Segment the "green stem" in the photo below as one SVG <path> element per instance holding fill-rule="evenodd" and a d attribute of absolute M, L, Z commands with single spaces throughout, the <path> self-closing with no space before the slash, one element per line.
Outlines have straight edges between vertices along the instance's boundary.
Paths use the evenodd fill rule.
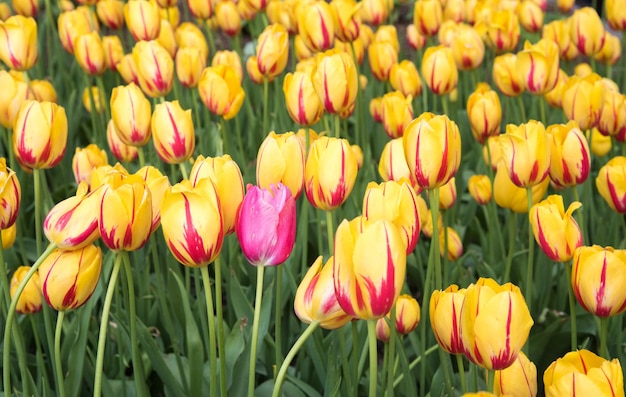
<path fill-rule="evenodd" d="M 139 163 L 140 168 L 144 167 L 146 163 L 145 160 L 144 146 L 139 146 L 137 147 Z"/>
<path fill-rule="evenodd" d="M 254 397 L 255 383 L 255 378 L 256 360 L 258 339 L 259 323 L 262 300 L 263 288 L 263 276 L 265 267 L 262 265 L 257 265 L 257 279 L 253 326 L 252 331 L 251 349 L 250 354 L 249 374 L 248 393 L 248 397 Z"/>
<path fill-rule="evenodd" d="M 333 115 L 334 121 L 334 128 L 335 136 L 336 138 L 340 138 L 341 134 L 341 122 L 340 117 L 338 113 L 337 113 Z"/>
<path fill-rule="evenodd" d="M 608 317 L 601 317 L 600 320 L 600 356 L 610 361 L 610 354 L 608 350 L 607 340 L 608 336 Z"/>
<path fill-rule="evenodd" d="M 326 216 L 327 232 L 328 243 L 330 256 L 333 256 L 334 252 L 334 235 L 333 216 L 332 211 L 325 211 Z"/>
<path fill-rule="evenodd" d="M 509 248 L 506 260 L 506 265 L 505 270 L 504 277 L 502 281 L 505 283 L 510 281 L 510 276 L 515 245 L 515 214 L 509 211 L 508 216 L 508 221 L 509 231 L 508 236 L 509 242 Z"/>
<path fill-rule="evenodd" d="M 464 366 L 463 355 L 459 354 L 456 355 L 457 365 L 458 369 L 461 383 L 461 389 L 462 393 L 466 393 L 467 392 L 467 388 L 465 376 L 465 371 Z"/>
<path fill-rule="evenodd" d="M 377 381 L 378 370 L 377 369 L 377 359 L 378 361 L 377 352 L 376 325 L 376 320 L 367 320 L 368 329 L 369 355 L 370 367 L 369 390 L 369 397 L 376 397 Z"/>
<path fill-rule="evenodd" d="M 118 276 L 122 262 L 122 256 L 117 254 L 107 289 L 100 324 L 95 371 L 94 386 L 94 392 L 93 397 L 100 397 L 101 395 L 105 347 L 106 343 L 106 337 L 108 329 L 108 319 L 110 312 L 111 304 L 117 283 Z"/>
<path fill-rule="evenodd" d="M 430 189 L 429 191 L 431 215 L 432 215 L 433 232 L 431 240 L 431 248 L 434 252 L 432 260 L 434 260 L 435 272 L 434 276 L 435 280 L 435 289 L 442 289 L 442 282 L 441 259 L 439 245 L 439 229 L 438 225 L 439 215 L 439 188 Z M 429 266 L 431 265 L 429 260 Z"/>
<path fill-rule="evenodd" d="M 58 314 L 56 328 L 55 332 L 54 347 L 54 356 L 55 372 L 57 387 L 57 392 L 60 397 L 65 397 L 66 394 L 65 389 L 63 372 L 61 360 L 60 343 L 62 331 L 62 327 L 65 311 L 60 311 Z"/>
<path fill-rule="evenodd" d="M 221 154 L 229 153 L 228 145 L 227 140 L 227 135 L 226 122 L 223 117 L 220 117 L 220 125 L 222 144 L 222 152 Z"/>
<path fill-rule="evenodd" d="M 359 340 L 358 335 L 358 329 L 357 320 L 351 321 L 352 341 L 352 369 L 353 373 L 351 375 L 355 381 L 355 385 L 352 390 L 353 392 L 352 396 L 356 397 L 358 394 L 358 383 L 359 361 L 359 352 L 357 349 Z"/>
<path fill-rule="evenodd" d="M 424 351 L 424 353 L 419 356 L 412 361 L 409 365 L 409 369 L 412 369 L 418 364 L 426 357 L 438 350 L 439 346 L 440 345 L 436 344 Z M 395 387 L 399 385 L 399 384 L 403 379 L 405 375 L 406 374 L 402 373 L 394 380 L 393 385 Z"/>
<path fill-rule="evenodd" d="M 267 77 L 264 77 L 263 82 L 263 122 L 262 126 L 263 126 L 261 133 L 261 140 L 268 132 L 268 107 L 269 109 L 268 103 L 269 97 L 268 99 L 269 91 L 269 81 Z"/>
<path fill-rule="evenodd" d="M 526 114 L 525 107 L 522 96 L 521 94 L 516 97 L 516 98 L 518 102 L 518 108 L 520 111 L 521 118 L 520 122 L 522 123 L 526 122 Z"/>
<path fill-rule="evenodd" d="M 587 234 L 584 228 L 584 222 L 583 213 L 584 209 L 582 210 L 577 210 L 575 216 L 583 237 L 583 243 L 585 243 Z M 580 202 L 580 199 L 577 187 L 575 184 L 572 188 L 572 192 L 574 197 L 574 200 Z"/>
<path fill-rule="evenodd" d="M 210 373 L 210 396 L 216 396 L 217 392 L 217 361 L 216 338 L 214 311 L 210 280 L 208 270 L 208 266 L 205 266 L 200 269 L 201 271 L 204 288 L 207 310 L 208 325 L 209 329 Z"/>
<path fill-rule="evenodd" d="M 426 275 L 424 281 L 424 298 L 429 300 L 432 293 L 432 282 L 434 267 L 432 264 L 433 251 L 432 246 L 435 242 L 431 239 L 431 248 L 428 255 Z M 420 365 L 420 395 L 425 396 L 426 394 L 426 365 Z M 425 351 L 426 347 L 426 326 L 422 326 L 420 332 L 420 351 Z M 428 315 L 429 305 L 425 304 L 422 304 L 421 309 L 421 319 L 428 319 Z"/>
<path fill-rule="evenodd" d="M 487 389 L 489 392 L 493 392 L 494 388 L 495 375 L 495 371 L 493 370 L 485 370 L 486 381 L 487 385 Z"/>
<path fill-rule="evenodd" d="M 309 210 L 309 204 L 306 200 L 302 200 L 302 214 L 300 220 L 303 224 L 303 228 L 302 232 L 304 236 L 303 241 L 308 242 L 309 224 L 308 226 Z M 302 253 L 301 258 L 301 267 L 300 265 L 301 274 L 304 274 L 306 268 L 307 270 L 308 243 L 301 244 Z"/>
<path fill-rule="evenodd" d="M 38 255 L 42 253 L 42 243 L 43 243 L 41 234 L 42 230 L 42 211 L 41 180 L 41 174 L 42 170 L 38 169 L 33 169 L 34 187 L 35 211 L 35 223 L 36 245 L 36 249 Z"/>
<path fill-rule="evenodd" d="M 528 230 L 528 253 L 526 275 L 525 298 L 529 305 L 529 307 L 532 302 L 532 297 L 533 273 L 534 247 L 535 243 L 532 229 L 529 225 Z M 532 188 L 527 186 L 526 190 L 527 196 L 528 210 L 530 213 L 530 209 L 532 206 Z"/>
<path fill-rule="evenodd" d="M 209 54 L 214 54 L 216 50 L 216 48 L 211 28 L 209 25 L 208 20 L 205 20 L 204 23 L 205 30 L 207 35 L 209 46 Z"/>
<path fill-rule="evenodd" d="M 344 376 L 346 383 L 349 395 L 352 395 L 353 391 L 352 379 L 351 372 L 348 361 L 345 338 L 345 333 L 342 329 L 339 333 L 339 340 L 341 352 L 342 364 Z"/>
<path fill-rule="evenodd" d="M 288 353 L 284 361 L 281 366 L 278 374 L 276 380 L 272 395 L 272 397 L 276 397 L 280 396 L 280 391 L 289 366 L 291 362 L 297 353 L 305 342 L 313 333 L 319 326 L 319 322 L 316 321 L 309 324 L 309 325 L 302 334 L 297 340 L 292 347 Z"/>
<path fill-rule="evenodd" d="M 448 395 L 453 395 L 453 389 L 452 376 L 450 372 L 451 368 L 450 367 L 450 361 L 449 354 L 441 348 L 439 350 L 440 364 L 443 369 L 446 388 L 448 392 L 447 396 Z"/>
<path fill-rule="evenodd" d="M 107 96 L 107 92 L 105 88 L 102 75 L 98 75 L 97 77 L 96 75 L 96 84 L 98 88 L 99 94 L 99 100 L 101 95 L 103 99 L 103 103 L 100 104 L 104 106 L 104 112 L 106 116 L 105 122 L 104 126 L 106 123 L 111 117 L 109 106 L 109 100 Z M 92 109 L 96 109 L 94 108 L 92 107 Z"/>
<path fill-rule="evenodd" d="M 188 172 L 186 164 L 186 161 L 182 161 L 184 162 L 179 163 L 179 167 L 183 179 L 186 180 L 188 179 Z"/>
<path fill-rule="evenodd" d="M 574 293 L 572 285 L 571 276 L 571 267 L 570 262 L 564 262 L 563 265 L 564 265 L 567 279 L 569 307 L 570 313 L 571 339 L 571 351 L 575 351 L 577 348 L 577 330 L 576 309 Z"/>
<path fill-rule="evenodd" d="M 537 97 L 538 101 L 539 99 L 540 114 L 541 120 L 540 120 L 542 123 L 547 124 L 548 123 L 546 115 L 545 100 L 543 97 Z"/>
<path fill-rule="evenodd" d="M 282 363 L 282 334 L 281 330 L 282 326 L 281 321 L 283 315 L 282 308 L 282 299 L 283 267 L 279 265 L 276 269 L 276 286 L 275 319 L 275 354 L 276 368 L 280 368 Z"/>
<path fill-rule="evenodd" d="M 215 280 L 216 300 L 215 298 L 217 317 L 217 334 L 218 346 L 220 354 L 220 358 L 219 362 L 220 368 L 220 386 L 221 396 L 223 397 L 227 396 L 226 369 L 226 365 L 225 338 L 224 329 L 222 293 L 221 256 L 218 256 L 214 262 L 215 272 Z"/>
<path fill-rule="evenodd" d="M 448 96 L 449 95 L 445 94 L 441 96 L 441 100 L 442 104 L 443 114 L 448 116 L 450 118 L 449 111 Z"/>
<path fill-rule="evenodd" d="M 388 367 L 387 396 L 392 397 L 394 393 L 393 381 L 395 377 L 395 368 L 394 364 L 395 360 L 395 345 L 397 336 L 396 323 L 396 305 L 394 304 L 391 311 L 391 322 L 389 326 L 390 330 L 389 349 L 389 361 L 390 365 Z"/>
<path fill-rule="evenodd" d="M 381 373 L 383 374 L 381 378 L 381 388 L 386 394 L 387 386 L 387 378 L 389 358 L 389 343 L 384 343 L 383 348 L 383 364 Z"/>

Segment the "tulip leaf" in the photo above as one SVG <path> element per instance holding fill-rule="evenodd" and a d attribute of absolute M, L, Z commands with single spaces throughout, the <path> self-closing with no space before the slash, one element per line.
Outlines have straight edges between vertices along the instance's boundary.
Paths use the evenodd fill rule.
<path fill-rule="evenodd" d="M 231 386 L 234 371 L 233 370 L 237 361 L 242 359 L 242 354 L 245 348 L 245 343 L 242 324 L 240 320 L 232 329 L 225 342 L 225 352 L 227 385 Z"/>
<path fill-rule="evenodd" d="M 72 364 L 66 366 L 67 377 L 65 381 L 65 386 L 67 395 L 77 397 L 81 391 L 84 363 L 86 357 L 87 345 L 87 339 L 89 335 L 89 323 L 91 318 L 93 306 L 97 300 L 91 298 L 85 305 L 75 311 L 75 318 L 69 324 L 65 331 L 65 346 L 69 346 L 69 352 L 61 355 L 67 358 L 67 362 Z"/>
<path fill-rule="evenodd" d="M 298 378 L 293 376 L 287 375 L 285 385 L 289 384 L 289 385 L 293 384 L 296 388 L 303 392 L 307 397 L 321 397 L 320 393 L 315 390 L 315 389 Z"/>
<path fill-rule="evenodd" d="M 298 388 L 288 381 L 283 383 L 281 391 L 281 395 L 284 397 L 306 397 L 308 396 L 298 389 Z M 258 386 L 255 390 L 255 397 L 271 397 L 273 392 L 274 384 L 274 380 L 269 380 Z"/>
<path fill-rule="evenodd" d="M 249 301 L 246 296 L 237 277 L 232 277 L 230 283 L 231 293 L 229 297 L 231 303 L 236 315 L 240 319 L 245 319 L 249 325 L 246 329 L 251 329 L 251 325 L 253 320 L 254 314 L 254 309 Z"/>

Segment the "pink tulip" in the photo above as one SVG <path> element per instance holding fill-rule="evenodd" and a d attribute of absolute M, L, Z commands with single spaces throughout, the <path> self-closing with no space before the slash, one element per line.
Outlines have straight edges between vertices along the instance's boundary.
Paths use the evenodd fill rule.
<path fill-rule="evenodd" d="M 235 230 L 244 255 L 250 263 L 256 266 L 276 266 L 286 261 L 293 249 L 296 231 L 296 210 L 295 201 L 289 189 L 281 183 L 271 186 L 267 189 L 263 189 L 257 186 L 249 185 L 235 221 Z"/>

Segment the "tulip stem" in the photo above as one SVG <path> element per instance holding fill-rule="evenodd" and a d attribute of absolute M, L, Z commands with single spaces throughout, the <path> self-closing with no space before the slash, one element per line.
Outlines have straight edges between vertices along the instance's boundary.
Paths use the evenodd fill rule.
<path fill-rule="evenodd" d="M 100 325 L 98 341 L 96 362 L 94 384 L 94 397 L 101 397 L 104 357 L 106 341 L 106 337 L 108 328 L 108 319 L 112 301 L 116 286 L 122 260 L 122 256 L 117 254 L 107 288 Z"/>
<path fill-rule="evenodd" d="M 534 248 L 535 243 L 534 239 L 534 235 L 530 226 L 528 228 L 528 254 L 526 280 L 526 285 L 525 298 L 530 308 L 532 301 L 533 270 Z M 527 186 L 526 190 L 527 196 L 528 210 L 530 213 L 530 209 L 532 206 L 532 188 Z"/>
<path fill-rule="evenodd" d="M 577 348 L 577 330 L 576 309 L 574 293 L 572 285 L 571 276 L 571 266 L 569 261 L 563 263 L 566 273 L 567 281 L 568 295 L 570 315 L 571 337 L 571 351 L 575 351 Z"/>
<path fill-rule="evenodd" d="M 215 43 L 210 25 L 209 24 L 208 20 L 204 20 L 204 25 L 206 32 L 209 44 L 209 54 L 213 54 L 215 53 L 217 49 L 216 48 Z"/>
<path fill-rule="evenodd" d="M 350 370 L 346 348 L 346 339 L 344 330 L 342 329 L 339 333 L 340 352 L 342 359 L 342 368 L 346 382 L 347 390 L 348 388 L 349 395 L 353 395 L 352 375 L 350 372 Z"/>
<path fill-rule="evenodd" d="M 522 123 L 526 122 L 526 114 L 525 107 L 522 96 L 520 95 L 519 95 L 516 97 L 518 102 L 518 107 L 520 111 L 521 118 L 520 122 Z"/>
<path fill-rule="evenodd" d="M 220 368 L 220 386 L 221 396 L 223 397 L 227 396 L 226 370 L 224 329 L 222 295 L 221 256 L 218 256 L 214 263 L 215 270 L 216 298 L 217 326 L 217 334 L 218 346 L 220 354 L 220 358 L 219 362 Z"/>
<path fill-rule="evenodd" d="M 429 190 L 430 206 L 432 217 L 433 232 L 431 240 L 431 248 L 434 252 L 432 260 L 434 260 L 435 270 L 435 289 L 442 289 L 442 279 L 441 260 L 439 242 L 439 187 Z"/>
<path fill-rule="evenodd" d="M 205 297 L 206 301 L 209 332 L 210 372 L 210 396 L 217 396 L 217 360 L 216 339 L 214 311 L 210 280 L 208 270 L 208 266 L 205 266 L 200 269 L 204 286 Z M 220 358 L 224 361 L 224 356 Z"/>
<path fill-rule="evenodd" d="M 485 373 L 487 386 L 487 389 L 489 392 L 493 392 L 494 388 L 495 375 L 495 371 L 491 370 L 485 369 Z"/>
<path fill-rule="evenodd" d="M 188 172 L 186 164 L 186 160 L 180 163 L 179 162 L 179 167 L 183 179 L 186 180 L 188 179 Z"/>
<path fill-rule="evenodd" d="M 539 100 L 540 115 L 541 119 L 540 120 L 542 123 L 547 124 L 546 110 L 545 105 L 545 99 L 542 97 L 537 97 L 538 102 Z"/>
<path fill-rule="evenodd" d="M 42 238 L 41 234 L 42 224 L 41 214 L 42 210 L 41 183 L 41 174 L 42 170 L 38 169 L 33 169 L 34 187 L 35 211 L 35 222 L 36 244 L 36 248 L 38 256 L 42 253 Z"/>
<path fill-rule="evenodd" d="M 3 381 L 5 394 L 11 395 L 10 358 L 10 346 L 12 331 L 16 334 L 18 357 L 23 381 L 27 383 L 26 358 L 21 341 L 21 335 L 18 331 L 16 324 L 14 328 L 14 320 L 16 311 L 16 307 L 19 299 L 28 282 L 44 261 L 56 248 L 56 244 L 51 244 L 42 255 L 38 258 L 19 285 L 11 301 L 7 314 L 6 324 L 4 329 L 3 370 Z"/>
<path fill-rule="evenodd" d="M 600 356 L 610 361 L 610 354 L 608 350 L 607 340 L 608 336 L 608 317 L 601 317 L 600 320 Z"/>
<path fill-rule="evenodd" d="M 280 396 L 280 392 L 288 369 L 290 364 L 295 356 L 306 341 L 313 333 L 319 326 L 319 322 L 315 321 L 310 323 L 291 348 L 281 366 L 276 379 L 273 390 L 272 397 L 276 397 Z"/>
<path fill-rule="evenodd" d="M 412 361 L 409 365 L 409 370 L 413 369 L 416 365 L 420 363 L 423 359 L 432 353 L 438 350 L 439 346 L 437 343 L 426 350 L 419 356 Z M 394 380 L 393 385 L 394 387 L 398 386 L 403 379 L 404 377 L 404 373 L 402 373 Z"/>
<path fill-rule="evenodd" d="M 330 256 L 334 256 L 334 235 L 333 216 L 332 211 L 325 211 L 326 215 L 327 233 L 328 242 L 329 248 L 329 252 Z"/>
<path fill-rule="evenodd" d="M 111 119 L 111 116 L 109 106 L 109 100 L 107 97 L 107 92 L 105 89 L 104 83 L 102 75 L 95 76 L 95 78 L 98 89 L 98 100 L 103 99 L 99 105 L 101 105 L 105 108 L 101 110 L 103 110 L 106 117 L 105 122 L 105 127 L 107 121 Z M 92 109 L 97 109 L 97 107 L 93 107 Z M 93 93 L 92 96 L 93 98 Z"/>
<path fill-rule="evenodd" d="M 57 387 L 58 395 L 61 397 L 65 397 L 66 393 L 65 389 L 60 350 L 60 343 L 62 331 L 62 326 L 64 318 L 65 311 L 59 311 L 58 314 L 56 328 L 55 332 L 54 347 L 54 357 L 55 371 Z"/>
<path fill-rule="evenodd" d="M 261 132 L 261 139 L 269 132 L 267 131 L 268 125 L 268 107 L 269 109 L 268 103 L 269 97 L 268 99 L 269 89 L 269 81 L 266 75 L 263 79 L 263 128 Z"/>
<path fill-rule="evenodd" d="M 338 113 L 337 113 L 333 115 L 334 121 L 335 136 L 336 138 L 340 138 L 341 134 L 341 121 L 340 117 Z"/>
<path fill-rule="evenodd" d="M 276 291 L 275 314 L 275 356 L 276 368 L 280 368 L 282 363 L 282 335 L 281 331 L 282 325 L 281 319 L 283 314 L 282 309 L 282 299 L 283 269 L 281 265 L 276 268 Z"/>
<path fill-rule="evenodd" d="M 583 211 L 576 211 L 576 219 L 583 236 L 583 243 L 587 240 L 586 236 L 588 235 L 587 234 L 584 228 L 584 224 Z M 574 201 L 576 201 L 580 202 L 580 198 L 577 187 L 575 184 L 572 188 L 572 192 L 574 197 Z"/>
<path fill-rule="evenodd" d="M 512 264 L 513 255 L 515 246 L 515 214 L 509 211 L 508 217 L 508 221 L 509 231 L 508 235 L 509 243 L 509 248 L 506 260 L 505 271 L 503 281 L 505 283 L 510 281 L 510 275 Z"/>
<path fill-rule="evenodd" d="M 256 293 L 254 311 L 254 316 L 252 332 L 251 349 L 250 353 L 249 374 L 248 397 L 254 397 L 255 383 L 255 373 L 259 325 L 260 313 L 262 301 L 263 285 L 263 278 L 265 266 L 259 265 L 257 268 L 257 278 Z"/>
<path fill-rule="evenodd" d="M 391 320 L 389 325 L 390 333 L 389 343 L 388 370 L 388 377 L 386 395 L 388 397 L 393 397 L 394 393 L 393 381 L 395 377 L 395 364 L 394 366 L 395 358 L 395 347 L 397 334 L 396 325 L 397 320 L 396 317 L 396 306 L 395 303 L 391 310 Z"/>
<path fill-rule="evenodd" d="M 357 349 L 358 345 L 358 326 L 356 321 L 352 319 L 351 323 L 352 339 L 352 357 L 353 373 L 350 375 L 354 377 L 355 384 L 351 391 L 353 391 L 352 396 L 356 397 L 358 395 L 358 391 L 359 363 L 359 352 Z"/>
<path fill-rule="evenodd" d="M 367 320 L 368 330 L 369 354 L 370 367 L 369 390 L 369 397 L 376 397 L 377 381 L 377 359 L 378 361 L 377 352 L 376 325 L 377 320 Z"/>
<path fill-rule="evenodd" d="M 145 165 L 145 155 L 143 146 L 138 146 L 137 148 L 139 163 L 140 168 L 144 167 Z"/>
<path fill-rule="evenodd" d="M 459 354 L 456 354 L 457 365 L 459 373 L 459 375 L 461 383 L 461 389 L 462 393 L 466 393 L 467 392 L 467 388 L 465 376 L 465 371 L 464 366 L 463 355 Z"/>

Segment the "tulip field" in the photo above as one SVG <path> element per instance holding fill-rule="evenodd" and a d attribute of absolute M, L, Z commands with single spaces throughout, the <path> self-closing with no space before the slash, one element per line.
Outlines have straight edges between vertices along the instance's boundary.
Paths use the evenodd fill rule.
<path fill-rule="evenodd" d="M 0 396 L 103 397 L 254 397 L 625 396 L 626 223 L 626 0 L 593 1 L 589 6 L 561 0 L 1 0 L 0 11 Z"/>

